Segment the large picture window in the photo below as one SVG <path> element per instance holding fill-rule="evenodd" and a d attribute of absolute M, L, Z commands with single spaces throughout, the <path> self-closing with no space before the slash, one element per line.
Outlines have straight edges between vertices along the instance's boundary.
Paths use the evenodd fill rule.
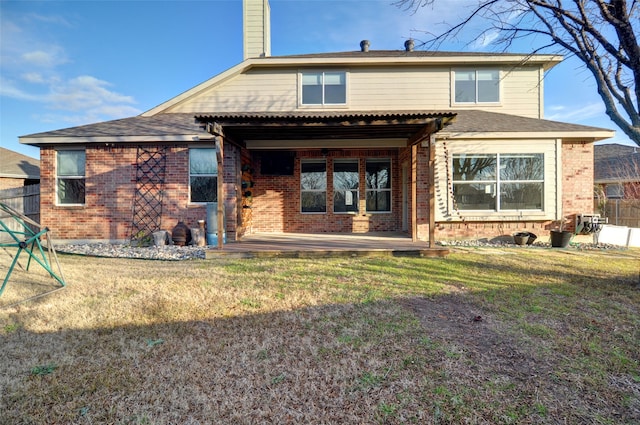
<path fill-rule="evenodd" d="M 215 148 L 195 148 L 189 150 L 189 167 L 190 189 L 190 202 L 194 203 L 217 202 L 217 167 L 216 152 Z"/>
<path fill-rule="evenodd" d="M 499 78 L 499 70 L 459 70 L 455 71 L 454 86 L 454 94 L 455 103 L 496 103 L 500 101 Z"/>
<path fill-rule="evenodd" d="M 311 160 L 307 161 L 303 160 L 301 163 L 301 212 L 306 213 L 326 213 L 327 174 L 326 167 L 326 162 Z"/>
<path fill-rule="evenodd" d="M 301 101 L 302 105 L 327 105 L 346 104 L 346 73 L 342 71 L 334 71 L 330 72 L 305 72 L 301 73 L 302 87 Z"/>
<path fill-rule="evenodd" d="M 357 212 L 359 199 L 359 171 L 358 160 L 336 160 L 333 165 L 334 212 L 339 213 Z"/>
<path fill-rule="evenodd" d="M 368 159 L 366 162 L 366 208 L 367 212 L 391 212 L 391 161 L 388 159 Z"/>
<path fill-rule="evenodd" d="M 62 150 L 57 152 L 57 172 L 56 176 L 57 198 L 58 204 L 65 205 L 81 205 L 85 203 L 85 167 L 86 155 L 84 150 Z"/>
<path fill-rule="evenodd" d="M 453 154 L 453 193 L 458 210 L 506 211 L 513 210 L 542 210 L 544 197 L 544 154 Z"/>

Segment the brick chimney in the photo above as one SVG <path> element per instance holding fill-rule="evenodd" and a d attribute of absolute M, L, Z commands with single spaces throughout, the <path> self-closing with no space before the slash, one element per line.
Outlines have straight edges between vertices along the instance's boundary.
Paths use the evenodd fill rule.
<path fill-rule="evenodd" d="M 271 55 L 270 16 L 270 6 L 268 0 L 243 0 L 243 59 L 259 57 L 267 57 Z"/>

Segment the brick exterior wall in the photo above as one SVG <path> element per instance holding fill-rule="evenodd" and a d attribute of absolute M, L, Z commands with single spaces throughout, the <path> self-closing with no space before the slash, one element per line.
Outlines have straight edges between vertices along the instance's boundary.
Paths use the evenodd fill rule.
<path fill-rule="evenodd" d="M 574 230 L 576 214 L 585 213 L 589 214 L 593 213 L 593 209 L 594 166 L 593 156 L 594 148 L 592 143 L 584 142 L 578 142 L 570 143 L 564 142 L 562 152 L 563 188 L 562 205 L 563 217 L 567 217 L 567 230 Z"/>
<path fill-rule="evenodd" d="M 77 206 L 56 205 L 56 150 L 52 147 L 41 148 L 41 224 L 49 227 L 55 240 L 70 241 L 125 241 L 130 239 L 132 230 L 133 205 L 136 188 L 136 158 L 137 146 L 126 145 L 104 146 L 86 146 L 86 186 L 85 205 Z M 206 219 L 206 205 L 189 204 L 189 184 L 188 145 L 172 145 L 167 147 L 165 185 L 161 222 L 161 228 L 170 231 L 181 220 L 190 227 L 197 227 L 197 221 Z M 224 176 L 226 196 L 227 217 L 237 215 L 236 200 L 236 163 L 234 159 L 239 150 L 231 146 L 227 149 L 225 144 L 225 155 L 228 160 L 225 165 Z M 227 228 L 227 238 L 233 240 L 236 224 L 235 220 L 229 220 L 230 224 Z"/>
<path fill-rule="evenodd" d="M 333 149 L 323 155 L 321 150 L 297 150 L 293 176 L 260 175 L 260 155 L 225 143 L 225 164 L 224 168 L 226 228 L 227 239 L 233 241 L 239 235 L 261 232 L 329 233 L 334 232 L 354 233 L 400 231 L 402 227 L 402 163 L 407 164 L 408 180 L 408 234 L 411 235 L 411 148 L 395 149 Z M 56 152 L 52 147 L 41 148 L 41 223 L 50 228 L 56 240 L 80 240 L 127 241 L 131 235 L 132 208 L 135 191 L 136 153 L 137 147 L 132 145 L 86 146 L 86 204 L 82 206 L 56 206 L 55 176 Z M 591 213 L 593 209 L 593 144 L 576 142 L 562 144 L 562 208 L 572 226 L 576 213 Z M 166 178 L 162 220 L 162 228 L 169 231 L 181 220 L 190 227 L 197 227 L 197 220 L 206 219 L 206 206 L 189 204 L 188 145 L 172 144 L 167 148 Z M 539 236 L 548 234 L 552 221 L 535 222 L 468 222 L 436 223 L 436 240 L 465 238 L 488 239 L 512 234 L 518 231 L 531 231 Z M 332 170 L 333 161 L 340 158 L 359 159 L 360 179 L 359 214 L 333 213 Z M 390 158 L 392 169 L 392 211 L 388 213 L 365 213 L 365 162 L 366 158 Z M 327 212 L 320 214 L 300 213 L 300 160 L 307 159 L 327 159 Z M 429 234 L 428 148 L 418 145 L 415 159 L 417 167 L 417 237 L 427 242 Z M 252 179 L 249 198 L 241 185 L 244 179 Z"/>
<path fill-rule="evenodd" d="M 297 150 L 293 176 L 264 176 L 260 174 L 260 161 L 258 153 L 253 156 L 256 173 L 255 178 L 254 197 L 252 207 L 252 231 L 257 232 L 326 233 L 339 232 L 358 233 L 388 231 L 397 231 L 401 225 L 400 172 L 397 149 L 360 149 L 330 150 L 325 157 L 320 149 L 315 150 Z M 366 213 L 365 195 L 365 162 L 366 158 L 390 158 L 392 170 L 392 211 L 388 213 Z M 333 213 L 333 192 L 332 188 L 333 174 L 333 161 L 340 158 L 359 159 L 360 182 L 359 201 L 359 214 Z M 327 169 L 327 204 L 325 213 L 301 213 L 300 198 L 300 164 L 302 159 L 326 159 Z"/>

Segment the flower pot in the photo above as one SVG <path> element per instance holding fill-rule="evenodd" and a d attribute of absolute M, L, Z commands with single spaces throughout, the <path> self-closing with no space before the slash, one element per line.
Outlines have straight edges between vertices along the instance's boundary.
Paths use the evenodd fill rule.
<path fill-rule="evenodd" d="M 526 243 L 528 245 L 532 245 L 535 241 L 537 239 L 537 235 L 534 234 L 529 232 L 528 235 L 529 235 L 528 239 Z"/>
<path fill-rule="evenodd" d="M 566 248 L 569 244 L 573 235 L 572 232 L 566 231 L 559 231 L 553 230 L 550 232 L 551 236 L 551 246 L 553 247 Z"/>
<path fill-rule="evenodd" d="M 529 235 L 529 233 L 525 232 L 521 232 L 513 235 L 514 241 L 515 244 L 523 246 L 524 245 L 528 243 Z"/>

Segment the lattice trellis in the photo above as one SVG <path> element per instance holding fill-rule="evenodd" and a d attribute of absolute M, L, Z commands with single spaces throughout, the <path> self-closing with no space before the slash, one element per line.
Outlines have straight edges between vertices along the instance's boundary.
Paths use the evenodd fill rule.
<path fill-rule="evenodd" d="M 136 165 L 136 191 L 134 199 L 132 224 L 131 229 L 131 244 L 144 245 L 149 244 L 152 238 L 152 233 L 161 229 L 161 224 L 165 178 L 166 166 L 166 147 L 148 147 L 138 146 Z"/>

